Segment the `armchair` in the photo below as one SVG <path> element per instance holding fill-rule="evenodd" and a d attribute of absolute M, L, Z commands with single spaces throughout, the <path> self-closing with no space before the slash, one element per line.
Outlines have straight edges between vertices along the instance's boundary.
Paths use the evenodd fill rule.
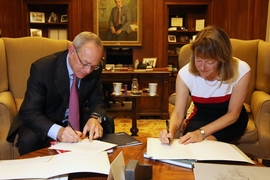
<path fill-rule="evenodd" d="M 243 136 L 231 143 L 236 144 L 241 150 L 249 156 L 255 158 L 259 158 L 263 159 L 263 163 L 269 165 L 270 155 L 270 88 L 269 84 L 270 80 L 270 43 L 266 42 L 262 40 L 247 40 L 231 39 L 232 46 L 233 50 L 233 56 L 245 61 L 250 65 L 251 69 L 251 78 L 250 83 L 248 88 L 248 92 L 244 104 L 248 113 L 249 117 L 249 121 L 245 132 Z M 186 64 L 190 60 L 191 52 L 190 45 L 186 45 L 181 48 L 178 59 L 180 68 Z M 175 93 L 169 96 L 169 102 L 174 105 L 175 103 Z"/>
<path fill-rule="evenodd" d="M 21 105 L 26 89 L 26 83 L 29 73 L 31 63 L 38 59 L 42 57 L 53 53 L 59 51 L 67 49 L 70 42 L 66 40 L 55 40 L 46 38 L 34 37 L 25 37 L 23 38 L 0 38 L 0 68 L 1 66 L 0 75 L 0 159 L 10 159 L 15 158 L 19 155 L 16 147 L 6 141 L 6 137 L 13 119 L 17 113 Z"/>

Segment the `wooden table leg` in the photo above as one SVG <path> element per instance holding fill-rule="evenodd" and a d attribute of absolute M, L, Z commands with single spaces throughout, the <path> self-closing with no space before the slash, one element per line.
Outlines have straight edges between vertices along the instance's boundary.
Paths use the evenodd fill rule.
<path fill-rule="evenodd" d="M 138 136 L 138 134 L 137 134 L 139 130 L 138 131 L 137 124 L 137 116 L 136 109 L 137 103 L 136 99 L 138 98 L 134 97 L 132 99 L 132 126 L 130 130 L 132 136 Z"/>

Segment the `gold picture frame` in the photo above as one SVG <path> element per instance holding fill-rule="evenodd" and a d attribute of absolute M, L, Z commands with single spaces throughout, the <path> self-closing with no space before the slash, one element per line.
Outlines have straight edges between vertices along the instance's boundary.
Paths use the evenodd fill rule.
<path fill-rule="evenodd" d="M 143 64 L 147 64 L 145 65 L 150 66 L 155 67 L 156 65 L 157 58 L 155 57 L 151 57 L 153 58 L 143 58 Z"/>
<path fill-rule="evenodd" d="M 168 42 L 177 42 L 176 37 L 175 35 L 168 35 Z"/>
<path fill-rule="evenodd" d="M 30 36 L 33 37 L 42 37 L 42 30 L 41 29 L 37 29 L 31 28 L 30 31 Z"/>
<path fill-rule="evenodd" d="M 103 45 L 106 46 L 110 47 L 119 46 L 123 47 L 124 46 L 142 46 L 142 0 L 130 0 L 128 4 L 125 4 L 126 1 L 123 1 L 123 6 L 126 6 L 128 10 L 129 8 L 130 13 L 130 18 L 127 18 L 128 16 L 123 17 L 121 20 L 128 19 L 130 19 L 130 25 L 129 27 L 126 23 L 122 26 L 127 30 L 124 30 L 123 38 L 121 40 L 109 39 L 108 40 L 108 36 L 110 29 L 109 20 L 112 13 L 116 11 L 112 9 L 116 7 L 115 1 L 111 0 L 96 0 L 98 1 L 93 1 L 93 32 L 97 34 L 101 39 L 103 41 Z"/>
<path fill-rule="evenodd" d="M 45 13 L 41 12 L 30 12 L 30 22 L 33 23 L 45 23 Z"/>

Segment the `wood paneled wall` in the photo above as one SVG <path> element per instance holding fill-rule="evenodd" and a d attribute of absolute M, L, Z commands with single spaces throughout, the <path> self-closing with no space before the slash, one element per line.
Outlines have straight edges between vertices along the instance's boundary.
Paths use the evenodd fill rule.
<path fill-rule="evenodd" d="M 168 14 L 167 9 L 167 4 L 207 4 L 208 6 L 206 23 L 216 25 L 224 29 L 230 37 L 242 39 L 261 39 L 265 40 L 268 8 L 268 0 L 142 0 L 143 21 L 142 28 L 143 35 L 142 47 L 134 47 L 133 56 L 134 60 L 138 59 L 141 60 L 145 57 L 158 57 L 157 67 L 167 67 L 166 57 L 167 53 L 166 51 L 168 22 L 167 18 Z M 1 13 L 0 20 L 2 32 L 2 37 L 22 37 L 28 35 L 29 22 L 25 19 L 26 15 L 25 0 L 0 0 Z M 93 31 L 93 0 L 38 0 L 41 2 L 57 2 L 57 1 L 69 3 L 69 39 L 71 40 L 81 31 Z"/>

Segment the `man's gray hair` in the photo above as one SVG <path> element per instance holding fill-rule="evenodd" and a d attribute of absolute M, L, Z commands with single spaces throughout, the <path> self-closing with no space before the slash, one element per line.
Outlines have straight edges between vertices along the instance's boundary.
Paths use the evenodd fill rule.
<path fill-rule="evenodd" d="M 103 50 L 103 45 L 101 39 L 94 33 L 85 31 L 80 33 L 79 33 L 74 39 L 72 43 L 76 49 L 80 49 L 80 47 L 89 42 L 93 42 L 94 43 L 98 46 L 100 46 Z"/>

